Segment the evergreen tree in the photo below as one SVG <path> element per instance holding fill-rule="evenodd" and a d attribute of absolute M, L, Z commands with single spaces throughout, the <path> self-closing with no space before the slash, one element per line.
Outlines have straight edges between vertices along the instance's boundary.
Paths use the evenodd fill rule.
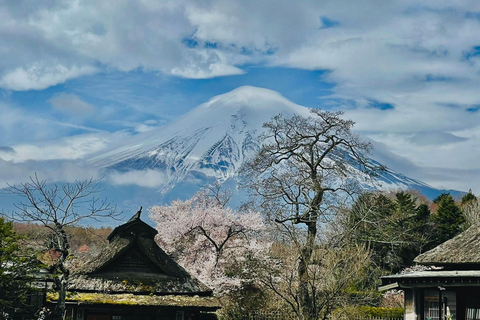
<path fill-rule="evenodd" d="M 417 197 L 411 193 L 400 191 L 392 197 L 385 193 L 375 192 L 361 195 L 354 203 L 350 212 L 347 230 L 349 230 L 353 241 L 365 244 L 372 250 L 372 259 L 376 266 L 391 272 L 397 272 L 413 264 L 413 259 L 419 254 L 433 247 L 436 237 L 434 220 L 432 221 L 428 205 L 424 204 L 417 205 Z"/>
<path fill-rule="evenodd" d="M 448 198 L 452 198 L 453 200 L 453 197 L 448 193 L 442 193 L 436 197 L 433 201 L 433 203 L 438 204 L 440 204 L 441 201 Z"/>
<path fill-rule="evenodd" d="M 416 217 L 417 213 L 416 198 L 412 197 L 412 194 L 403 191 L 395 193 L 395 219 L 394 224 L 396 231 L 400 236 L 401 243 L 393 254 L 398 258 L 398 268 L 402 269 L 407 266 L 411 265 L 413 260 L 418 253 L 416 249 L 419 241 L 420 240 L 416 232 L 418 227 Z"/>
<path fill-rule="evenodd" d="M 414 225 L 415 223 L 414 231 L 418 238 L 416 246 L 418 254 L 429 250 L 436 246 L 436 224 L 432 217 L 431 212 L 427 204 L 420 204 L 416 209 L 416 214 L 414 218 Z"/>
<path fill-rule="evenodd" d="M 28 276 L 32 273 L 34 257 L 31 253 L 23 251 L 19 243 L 20 238 L 14 231 L 12 222 L 7 222 L 2 218 L 0 218 L 0 315 L 6 313 L 10 319 L 25 319 L 30 318 L 34 311 L 27 303 L 27 295 L 33 292 L 30 286 Z"/>
<path fill-rule="evenodd" d="M 419 223 L 424 222 L 425 222 L 430 218 L 431 212 L 428 205 L 426 204 L 421 204 L 417 207 L 416 212 L 416 214 L 415 218 Z"/>
<path fill-rule="evenodd" d="M 470 188 L 469 192 L 462 197 L 461 204 L 462 207 L 467 204 L 473 202 L 471 201 L 476 201 L 477 199 L 474 194 L 473 194 L 471 189 Z"/>
<path fill-rule="evenodd" d="M 413 196 L 409 193 L 401 191 L 402 192 L 397 192 L 395 195 L 395 203 L 397 212 L 399 212 L 404 219 L 408 220 L 415 216 L 416 214 L 416 199 L 412 197 Z"/>
<path fill-rule="evenodd" d="M 462 231 L 462 226 L 465 222 L 465 218 L 459 206 L 455 202 L 452 195 L 443 193 L 433 201 L 438 204 L 438 208 L 435 216 L 435 220 L 438 226 L 438 230 L 437 243 L 442 243 L 452 238 L 458 234 Z"/>

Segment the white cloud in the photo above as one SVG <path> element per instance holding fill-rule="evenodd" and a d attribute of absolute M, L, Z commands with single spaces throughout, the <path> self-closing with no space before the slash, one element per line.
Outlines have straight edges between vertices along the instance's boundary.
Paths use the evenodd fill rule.
<path fill-rule="evenodd" d="M 0 87 L 7 89 L 20 91 L 25 90 L 41 90 L 77 77 L 94 73 L 97 69 L 92 66 L 72 66 L 68 67 L 61 64 L 51 65 L 47 65 L 43 63 L 33 63 L 35 64 L 25 67 L 19 67 L 11 71 L 7 71 L 0 79 Z"/>
<path fill-rule="evenodd" d="M 125 139 L 129 135 L 124 132 L 109 133 L 107 132 L 98 132 L 100 133 L 84 134 L 66 137 L 56 140 L 47 140 L 34 143 L 23 143 L 13 145 L 7 148 L 3 148 L 6 152 L 0 149 L 0 159 L 14 163 L 24 163 L 30 161 L 68 160 L 81 160 L 88 156 L 102 151 L 106 148 L 113 144 L 117 144 Z"/>
<path fill-rule="evenodd" d="M 182 1 L 164 1 L 160 2 L 140 1 L 134 2 L 121 0 L 100 2 L 72 1 L 54 1 L 44 7 L 31 2 L 18 7 L 18 3 L 7 2 L 0 6 L 0 32 L 2 39 L 0 50 L 5 58 L 0 63 L 0 87 L 12 90 L 40 90 L 66 81 L 70 79 L 97 72 L 99 66 L 114 68 L 123 71 L 130 71 L 139 68 L 192 78 L 206 78 L 243 73 L 224 57 L 221 50 L 206 50 L 189 48 L 181 40 L 192 35 L 197 27 L 189 22 L 186 16 L 186 8 L 189 4 Z"/>
<path fill-rule="evenodd" d="M 152 130 L 156 128 L 158 128 L 158 126 L 150 126 L 144 123 L 142 123 L 135 126 L 135 132 L 142 133 L 142 132 L 146 132 Z"/>
<path fill-rule="evenodd" d="M 3 86 L 17 90 L 45 87 L 95 70 L 96 66 L 100 64 L 126 71 L 142 68 L 190 78 L 207 78 L 242 73 L 241 66 L 246 63 L 266 62 L 273 65 L 283 65 L 311 69 L 332 69 L 329 79 L 337 83 L 336 92 L 343 96 L 368 96 L 375 86 L 387 89 L 382 98 L 391 97 L 390 89 L 412 87 L 428 74 L 474 80 L 479 66 L 474 61 L 463 61 L 464 54 L 479 44 L 479 20 L 473 17 L 468 18 L 468 12 L 478 11 L 478 4 L 465 1 L 425 1 L 420 4 L 412 0 L 381 2 L 375 0 L 365 1 L 328 1 L 316 2 L 281 0 L 244 0 L 199 1 L 189 0 L 153 2 L 149 1 L 132 2 L 123 0 L 95 2 L 63 0 L 40 6 L 35 3 L 20 6 L 13 2 L 4 3 L 0 17 L 0 31 L 9 35 L 3 39 L 8 60 L 0 62 L 3 73 Z M 332 28 L 326 28 L 322 16 L 338 23 Z"/>
<path fill-rule="evenodd" d="M 191 57 L 190 57 L 186 63 L 186 64 L 180 67 L 172 67 L 171 74 L 187 78 L 198 79 L 214 78 L 214 77 L 232 75 L 245 73 L 242 70 L 229 64 L 229 63 L 217 53 L 203 50 L 201 51 L 190 51 L 196 55 Z"/>
<path fill-rule="evenodd" d="M 153 170 L 147 169 L 149 170 L 135 170 L 124 172 L 113 171 L 108 174 L 108 179 L 112 184 L 117 185 L 137 185 L 137 186 L 154 188 L 166 185 L 167 179 L 165 173 L 159 171 Z"/>
<path fill-rule="evenodd" d="M 29 180 L 29 178 L 37 174 L 40 179 L 55 183 L 71 183 L 80 180 L 84 180 L 92 178 L 97 179 L 102 178 L 102 174 L 98 169 L 84 166 L 68 161 L 29 161 L 20 163 L 16 163 L 0 159 L 0 172 L 3 172 L 0 176 L 0 188 L 4 188 L 10 185 L 18 184 Z"/>

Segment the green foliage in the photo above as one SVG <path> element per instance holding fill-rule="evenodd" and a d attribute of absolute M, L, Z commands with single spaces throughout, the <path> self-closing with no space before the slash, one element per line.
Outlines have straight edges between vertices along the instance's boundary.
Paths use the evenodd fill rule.
<path fill-rule="evenodd" d="M 429 208 L 428 205 L 424 204 L 420 204 L 417 208 L 416 213 L 416 220 L 421 224 L 422 221 L 427 221 L 430 217 L 430 215 L 431 213 Z"/>
<path fill-rule="evenodd" d="M 461 202 L 461 206 L 463 206 L 473 201 L 477 200 L 477 198 L 473 194 L 471 190 L 469 190 L 469 192 L 463 196 Z"/>
<path fill-rule="evenodd" d="M 396 211 L 406 219 L 408 219 L 416 215 L 417 211 L 416 200 L 411 194 L 404 192 L 399 192 L 395 194 L 395 203 Z"/>
<path fill-rule="evenodd" d="M 402 318 L 404 314 L 404 309 L 402 308 L 391 308 L 381 307 L 365 306 L 361 306 L 360 309 L 362 312 L 364 316 L 368 317 L 389 318 Z"/>
<path fill-rule="evenodd" d="M 435 214 L 431 214 L 429 207 L 426 203 L 419 204 L 419 196 L 406 192 L 398 192 L 394 194 L 375 192 L 362 194 L 354 203 L 349 213 L 347 230 L 351 230 L 351 237 L 353 241 L 367 245 L 373 251 L 372 258 L 375 266 L 391 273 L 397 272 L 413 264 L 413 260 L 417 255 L 430 249 L 460 233 L 465 225 L 465 218 L 460 207 L 455 202 L 451 194 L 443 193 L 434 200 L 434 205 L 437 209 Z M 464 196 L 463 203 L 469 203 L 477 198 L 471 193 Z"/>
<path fill-rule="evenodd" d="M 438 209 L 435 216 L 435 220 L 438 225 L 438 243 L 442 243 L 458 234 L 462 231 L 462 226 L 465 222 L 465 218 L 459 206 L 455 202 L 453 198 L 450 194 L 442 194 L 433 201 L 438 204 Z"/>
<path fill-rule="evenodd" d="M 351 305 L 335 310 L 332 315 L 333 316 L 328 319 L 335 320 L 364 319 L 374 318 L 387 319 L 398 319 L 403 318 L 404 314 L 404 308 L 388 308 L 384 307 L 364 306 L 355 306 Z"/>
<path fill-rule="evenodd" d="M 12 222 L 7 222 L 2 218 L 0 218 L 0 312 L 5 311 L 12 319 L 25 319 L 34 312 L 31 307 L 27 304 L 27 298 L 33 291 L 29 284 L 29 275 L 34 269 L 34 254 L 23 249 L 20 244 L 21 238 L 14 232 Z"/>
<path fill-rule="evenodd" d="M 391 272 L 397 272 L 404 268 L 413 264 L 413 259 L 420 253 L 431 248 L 434 242 L 435 235 L 433 231 L 435 227 L 431 218 L 430 211 L 426 204 L 417 205 L 418 198 L 410 193 L 404 192 L 399 192 L 392 194 L 377 192 L 362 194 L 354 203 L 349 213 L 347 228 L 351 233 L 352 241 L 359 243 L 363 243 L 372 250 L 372 259 L 376 267 Z"/>
<path fill-rule="evenodd" d="M 447 198 L 449 198 L 452 196 L 448 193 L 441 193 L 440 195 L 436 197 L 433 201 L 433 203 L 438 204 L 443 200 Z"/>

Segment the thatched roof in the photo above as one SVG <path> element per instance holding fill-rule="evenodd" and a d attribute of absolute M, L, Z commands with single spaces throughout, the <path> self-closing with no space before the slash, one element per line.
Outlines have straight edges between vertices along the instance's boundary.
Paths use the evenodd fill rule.
<path fill-rule="evenodd" d="M 220 303 L 218 299 L 212 296 L 206 297 L 196 295 L 192 296 L 164 295 L 166 296 L 145 295 L 123 294 L 86 293 L 75 293 L 67 295 L 66 301 L 73 303 L 75 302 L 79 305 L 106 305 L 104 304 L 120 306 L 162 306 L 188 308 L 201 308 L 204 310 L 215 310 L 220 308 Z M 47 302 L 55 302 L 58 298 L 58 293 L 49 293 L 47 296 Z"/>
<path fill-rule="evenodd" d="M 79 292 L 126 293 L 163 295 L 200 295 L 204 296 L 211 295 L 212 290 L 193 277 L 158 246 L 154 240 L 156 230 L 140 220 L 140 210 L 126 223 L 114 229 L 109 238 L 110 242 L 99 255 L 87 263 L 83 268 L 71 275 L 69 290 Z"/>
<path fill-rule="evenodd" d="M 142 207 L 139 208 L 141 209 L 129 219 L 126 223 L 119 226 L 115 228 L 112 232 L 107 238 L 111 243 L 117 236 L 121 236 L 127 234 L 132 231 L 137 233 L 140 231 L 143 233 L 151 235 L 153 237 L 159 232 L 144 222 L 140 219 L 142 211 Z"/>
<path fill-rule="evenodd" d="M 414 261 L 419 264 L 428 265 L 446 266 L 461 265 L 465 266 L 472 265 L 480 265 L 480 224 L 477 224 L 470 227 L 462 233 L 432 249 L 416 257 Z"/>

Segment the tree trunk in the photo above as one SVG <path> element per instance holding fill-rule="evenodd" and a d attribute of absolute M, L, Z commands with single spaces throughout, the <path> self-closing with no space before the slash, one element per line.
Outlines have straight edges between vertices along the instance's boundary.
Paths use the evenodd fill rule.
<path fill-rule="evenodd" d="M 66 308 L 66 296 L 68 280 L 66 276 L 63 274 L 58 277 L 56 284 L 58 286 L 58 290 L 59 296 L 57 302 L 57 303 L 53 317 L 53 319 L 62 319 Z"/>
<path fill-rule="evenodd" d="M 67 235 L 65 231 L 62 226 L 55 221 L 57 226 L 56 233 L 58 243 L 58 247 L 60 254 L 60 256 L 56 262 L 56 266 L 55 271 L 59 273 L 58 277 L 56 280 L 57 291 L 59 295 L 56 306 L 55 311 L 54 319 L 62 319 L 65 312 L 66 306 L 66 296 L 68 287 L 70 271 L 65 265 L 65 263 L 70 254 L 70 247 Z"/>
<path fill-rule="evenodd" d="M 306 242 L 302 249 L 299 263 L 298 267 L 299 285 L 299 294 L 298 294 L 301 310 L 302 320 L 312 320 L 316 319 L 316 313 L 315 298 L 309 290 L 309 281 L 308 266 L 310 263 L 314 247 L 315 240 L 317 232 L 317 228 L 316 221 L 312 221 L 307 223 L 308 232 Z"/>

